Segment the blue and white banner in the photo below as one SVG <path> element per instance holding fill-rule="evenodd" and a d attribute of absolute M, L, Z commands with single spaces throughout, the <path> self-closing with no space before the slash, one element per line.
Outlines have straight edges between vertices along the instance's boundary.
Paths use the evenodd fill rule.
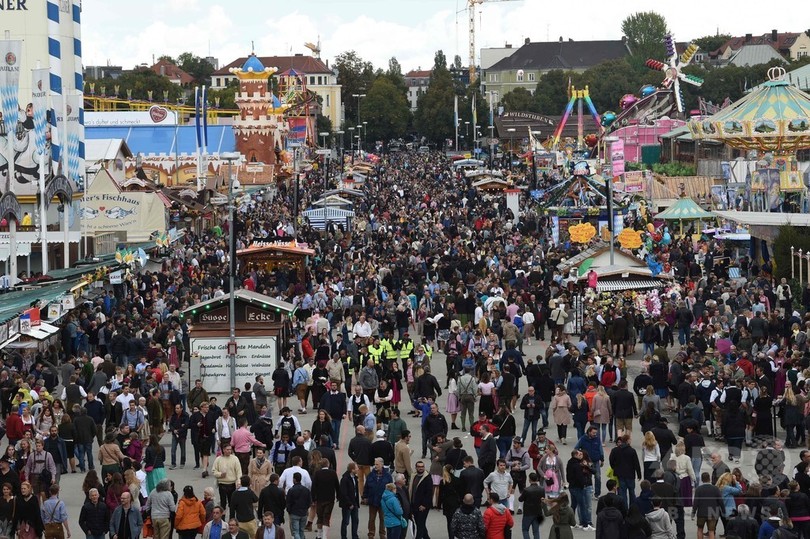
<path fill-rule="evenodd" d="M 74 182 L 80 191 L 84 189 L 83 180 L 83 172 L 79 149 L 80 141 L 83 137 L 82 128 L 80 121 L 80 112 L 83 98 L 82 94 L 72 93 L 66 97 L 67 101 L 67 108 L 66 129 L 67 136 L 66 149 L 67 167 L 66 174 L 68 178 Z"/>
<path fill-rule="evenodd" d="M 195 87 L 195 116 L 196 138 L 196 145 L 198 152 L 202 146 L 201 121 L 202 108 L 201 105 L 201 92 L 200 87 Z"/>
<path fill-rule="evenodd" d="M 203 133 L 203 149 L 204 153 L 207 153 L 208 143 L 208 124 L 207 120 L 208 106 L 208 91 L 206 86 L 202 86 L 202 111 Z"/>
<path fill-rule="evenodd" d="M 32 113 L 34 128 L 36 150 L 38 154 L 45 152 L 49 143 L 47 139 L 48 124 L 47 120 L 48 106 L 48 96 L 50 89 L 49 68 L 32 70 Z"/>
<path fill-rule="evenodd" d="M 2 111 L 3 119 L 7 133 L 15 133 L 19 118 L 19 83 L 22 40 L 0 40 L 0 107 Z"/>

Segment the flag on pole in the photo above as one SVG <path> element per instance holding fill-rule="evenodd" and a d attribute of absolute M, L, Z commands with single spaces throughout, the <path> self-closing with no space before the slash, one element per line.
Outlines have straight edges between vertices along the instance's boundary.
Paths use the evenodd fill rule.
<path fill-rule="evenodd" d="M 473 95 L 471 103 L 472 117 L 473 126 L 474 130 L 476 129 L 475 127 L 477 124 L 476 95 Z M 474 132 L 474 139 L 477 139 L 477 131 Z"/>
<path fill-rule="evenodd" d="M 73 92 L 65 96 L 67 103 L 67 116 L 65 120 L 65 131 L 67 134 L 66 149 L 67 166 L 66 174 L 77 186 L 81 191 L 83 188 L 83 176 L 81 166 L 79 147 L 79 143 L 81 138 L 79 115 L 84 95 Z"/>
<path fill-rule="evenodd" d="M 208 123 L 207 119 L 208 105 L 208 90 L 206 86 L 202 86 L 202 110 L 203 132 L 203 151 L 207 154 L 208 138 Z"/>
<path fill-rule="evenodd" d="M 201 120 L 201 93 L 199 87 L 195 87 L 195 116 L 196 138 L 196 144 L 198 152 L 202 145 Z"/>

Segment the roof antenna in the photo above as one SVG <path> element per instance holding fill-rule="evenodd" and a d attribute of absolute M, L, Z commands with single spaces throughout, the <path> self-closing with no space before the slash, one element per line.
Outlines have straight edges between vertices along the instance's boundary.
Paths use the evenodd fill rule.
<path fill-rule="evenodd" d="M 255 41 L 251 40 L 251 54 L 254 55 L 255 55 L 255 47 L 254 42 Z"/>

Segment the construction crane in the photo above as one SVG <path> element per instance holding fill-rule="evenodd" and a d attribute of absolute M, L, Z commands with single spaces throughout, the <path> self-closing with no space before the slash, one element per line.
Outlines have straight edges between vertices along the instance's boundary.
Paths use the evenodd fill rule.
<path fill-rule="evenodd" d="M 320 39 L 318 38 L 317 44 L 314 44 L 310 42 L 307 42 L 303 45 L 310 50 L 311 50 L 315 58 L 320 59 L 321 48 L 320 43 Z"/>
<path fill-rule="evenodd" d="M 467 11 L 468 11 L 469 29 L 469 72 L 470 84 L 472 84 L 477 78 L 475 57 L 476 58 L 475 20 L 475 10 L 476 6 L 485 3 L 515 1 L 517 0 L 467 0 L 468 4 Z"/>

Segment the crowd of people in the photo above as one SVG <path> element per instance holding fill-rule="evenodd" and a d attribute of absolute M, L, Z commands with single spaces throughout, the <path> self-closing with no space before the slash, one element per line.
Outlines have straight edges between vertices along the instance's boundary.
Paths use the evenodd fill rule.
<path fill-rule="evenodd" d="M 552 241 L 548 219 L 527 203 L 517 225 L 501 199 L 480 193 L 443 155 L 402 152 L 382 157 L 356 203 L 357 218 L 350 229 L 331 224 L 322 233 L 290 213 L 295 192 L 284 185 L 244 198 L 235 222 L 182 238 L 158 271 L 137 273 L 66 317 L 59 345 L 37 355 L 9 355 L 0 374 L 0 401 L 8 445 L 0 460 L 0 536 L 70 537 L 67 512 L 58 492 L 62 475 L 81 471 L 86 499 L 78 523 L 87 537 L 181 539 L 242 539 L 325 537 L 358 538 L 362 506 L 369 538 L 430 537 L 429 524 L 444 516 L 448 538 L 511 538 L 520 520 L 522 537 L 539 537 L 541 523 L 549 520 L 549 539 L 571 539 L 575 529 L 594 531 L 599 539 L 685 538 L 685 513 L 691 508 L 699 535 L 765 539 L 810 538 L 810 451 L 789 451 L 806 444 L 809 319 L 788 285 L 710 238 L 674 240 L 655 254 L 675 268 L 676 283 L 651 311 L 618 294 L 577 314 L 584 286 L 556 268 L 581 248 Z M 228 233 L 232 226 L 240 248 L 267 238 L 294 238 L 316 252 L 303 275 L 292 267 L 238 268 L 240 286 L 293 304 L 297 308 L 279 366 L 226 396 L 209 395 L 199 380 L 188 381 L 190 327 L 180 311 L 227 292 Z M 192 447 L 195 470 L 210 483 L 199 496 L 190 484 L 177 491 L 169 471 L 188 466 L 187 445 Z M 302 180 L 300 208 L 320 193 L 323 171 L 312 171 Z M 713 264 L 720 255 L 745 268 L 740 279 L 729 279 L 728 264 Z M 745 455 L 755 461 L 753 476 L 738 465 Z M 643 229 L 646 223 L 628 218 L 625 226 Z"/>

